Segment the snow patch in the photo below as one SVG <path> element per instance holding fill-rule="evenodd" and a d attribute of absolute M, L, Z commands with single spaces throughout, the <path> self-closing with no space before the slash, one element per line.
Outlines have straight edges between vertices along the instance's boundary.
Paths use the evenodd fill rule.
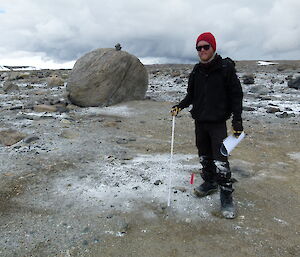
<path fill-rule="evenodd" d="M 256 63 L 260 66 L 275 65 L 279 64 L 278 63 L 266 61 L 259 61 Z"/>
<path fill-rule="evenodd" d="M 281 219 L 274 217 L 273 216 L 273 220 L 280 224 L 285 225 L 289 225 L 288 222 L 285 221 Z"/>
<path fill-rule="evenodd" d="M 212 218 L 211 211 L 219 207 L 219 199 L 218 194 L 201 199 L 195 197 L 192 192 L 195 185 L 190 185 L 190 178 L 191 172 L 195 171 L 194 164 L 189 165 L 186 161 L 190 160 L 196 156 L 177 154 L 173 156 L 172 164 L 170 164 L 170 154 L 158 154 L 154 155 L 139 155 L 132 160 L 122 164 L 117 160 L 109 161 L 105 164 L 101 163 L 93 163 L 89 170 L 93 170 L 94 174 L 90 174 L 84 181 L 74 177 L 73 179 L 67 178 L 63 179 L 61 178 L 55 182 L 56 191 L 64 197 L 72 197 L 83 203 L 96 202 L 105 209 L 113 208 L 117 210 L 130 212 L 136 210 L 144 205 L 150 205 L 159 212 L 163 210 L 161 206 L 167 206 L 169 187 L 169 176 L 172 177 L 171 203 L 170 210 L 179 217 L 184 219 L 188 218 L 192 220 Z M 196 174 L 197 179 L 195 183 L 199 184 L 202 182 L 200 175 Z M 68 187 L 69 183 L 73 186 Z M 181 188 L 186 189 L 181 191 Z"/>
<path fill-rule="evenodd" d="M 4 66 L 0 65 L 0 71 L 10 71 L 10 69 L 9 69 Z"/>
<path fill-rule="evenodd" d="M 286 154 L 292 159 L 300 162 L 300 152 L 293 152 L 291 153 Z"/>
<path fill-rule="evenodd" d="M 134 116 L 135 113 L 136 115 L 136 110 L 125 105 L 121 105 L 119 106 L 100 107 L 89 107 L 84 110 L 84 112 L 87 114 L 100 115 L 105 115 L 123 117 L 129 117 Z"/>

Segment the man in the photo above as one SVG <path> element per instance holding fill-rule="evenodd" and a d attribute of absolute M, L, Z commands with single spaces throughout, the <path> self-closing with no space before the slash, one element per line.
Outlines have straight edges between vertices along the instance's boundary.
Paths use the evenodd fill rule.
<path fill-rule="evenodd" d="M 204 181 L 200 186 L 194 189 L 194 193 L 199 197 L 204 197 L 217 191 L 220 186 L 221 213 L 224 217 L 230 219 L 236 217 L 236 210 L 232 198 L 233 189 L 228 158 L 220 153 L 220 148 L 223 141 L 227 136 L 226 120 L 232 115 L 232 122 L 233 132 L 235 136 L 239 136 L 243 132 L 242 119 L 242 102 L 243 94 L 240 82 L 237 76 L 233 61 L 228 58 L 222 59 L 222 57 L 216 53 L 216 42 L 215 38 L 209 31 L 200 35 L 196 41 L 196 49 L 201 62 L 195 65 L 189 77 L 187 93 L 184 99 L 177 105 L 173 106 L 171 113 L 175 116 L 183 109 L 192 104 L 191 114 L 195 122 L 196 145 L 202 167 L 201 176 Z"/>

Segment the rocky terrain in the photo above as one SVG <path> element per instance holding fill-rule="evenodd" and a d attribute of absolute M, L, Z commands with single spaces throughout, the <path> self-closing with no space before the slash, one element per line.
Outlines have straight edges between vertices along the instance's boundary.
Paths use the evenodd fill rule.
<path fill-rule="evenodd" d="M 233 220 L 221 219 L 219 212 L 219 198 L 218 193 L 203 199 L 195 198 L 192 193 L 193 187 L 201 182 L 198 161 L 194 144 L 194 126 L 188 110 L 184 110 L 176 119 L 173 163 L 170 162 L 171 117 L 169 113 L 170 107 L 184 97 L 191 65 L 151 65 L 146 67 L 149 75 L 149 86 L 145 100 L 127 102 L 108 107 L 95 107 L 81 108 L 71 104 L 67 99 L 66 84 L 71 70 L 40 70 L 0 71 L 0 199 L 0 256 L 157 256 L 190 257 L 195 256 L 298 256 L 300 251 L 300 237 L 299 214 L 300 152 L 299 147 L 300 129 L 299 124 L 300 110 L 299 89 L 292 83 L 300 74 L 300 61 L 279 61 L 272 65 L 260 65 L 255 61 L 238 61 L 236 66 L 244 90 L 244 127 L 247 135 L 243 142 L 234 150 L 230 158 L 236 189 L 234 194 L 239 216 Z M 168 182 L 172 176 L 171 206 L 167 208 Z M 196 173 L 195 185 L 190 185 L 190 173 Z"/>

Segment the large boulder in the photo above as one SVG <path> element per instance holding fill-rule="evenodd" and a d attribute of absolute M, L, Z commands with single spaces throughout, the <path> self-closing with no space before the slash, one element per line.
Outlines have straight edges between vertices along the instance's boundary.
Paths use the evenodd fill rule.
<path fill-rule="evenodd" d="M 68 81 L 67 86 L 68 95 L 71 102 L 76 105 L 84 107 L 93 106 L 107 106 L 130 100 L 139 100 L 144 99 L 148 86 L 148 74 L 146 69 L 139 59 L 132 55 L 124 51 L 118 51 L 112 48 L 100 48 L 86 54 L 82 58 L 78 59 L 73 68 Z"/>

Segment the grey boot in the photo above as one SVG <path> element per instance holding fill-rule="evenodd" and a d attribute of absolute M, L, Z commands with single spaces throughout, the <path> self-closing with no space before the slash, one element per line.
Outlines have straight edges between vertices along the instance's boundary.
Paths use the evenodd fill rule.
<path fill-rule="evenodd" d="M 233 202 L 232 195 L 233 189 L 231 188 L 226 188 L 222 186 L 220 188 L 221 212 L 224 218 L 229 219 L 234 219 L 236 216 L 236 210 L 235 206 Z"/>
<path fill-rule="evenodd" d="M 236 214 L 236 209 L 233 203 L 232 194 L 234 190 L 232 186 L 231 173 L 228 161 L 223 162 L 221 161 L 215 161 L 217 178 L 217 181 L 220 186 L 220 194 L 221 208 L 221 212 L 224 218 L 228 219 L 232 219 L 235 218 Z"/>
<path fill-rule="evenodd" d="M 214 193 L 217 192 L 218 188 L 218 186 L 216 182 L 212 182 L 204 181 L 204 183 L 203 183 L 199 186 L 194 189 L 194 194 L 198 197 L 204 197 L 206 196 Z"/>

